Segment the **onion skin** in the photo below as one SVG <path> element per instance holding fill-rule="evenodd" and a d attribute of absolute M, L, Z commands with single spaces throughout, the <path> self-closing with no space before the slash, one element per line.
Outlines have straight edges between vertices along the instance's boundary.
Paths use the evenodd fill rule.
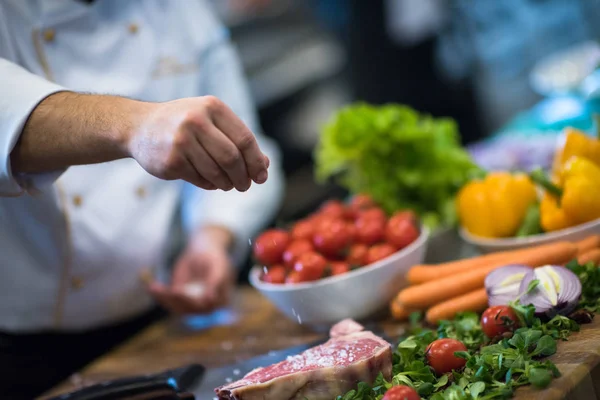
<path fill-rule="evenodd" d="M 523 265 L 516 264 L 514 265 L 509 265 L 495 269 L 486 276 L 484 283 L 488 297 L 488 302 L 489 306 L 503 305 L 507 305 L 516 299 L 520 293 L 519 288 L 522 280 L 526 274 L 533 270 L 531 267 Z"/>
<path fill-rule="evenodd" d="M 547 265 L 528 272 L 522 281 L 519 289 L 520 293 L 524 293 L 532 280 L 537 279 L 541 281 L 529 294 L 523 294 L 520 300 L 521 304 L 527 305 L 531 304 L 535 307 L 536 315 L 540 317 L 551 318 L 558 314 L 563 315 L 567 315 L 573 311 L 577 305 L 582 291 L 581 283 L 578 277 L 568 269 L 562 266 L 551 265 Z"/>

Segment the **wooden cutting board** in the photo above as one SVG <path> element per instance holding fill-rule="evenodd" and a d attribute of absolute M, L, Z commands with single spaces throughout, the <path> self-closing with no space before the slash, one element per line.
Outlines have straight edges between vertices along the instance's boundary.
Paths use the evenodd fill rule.
<path fill-rule="evenodd" d="M 554 380 L 548 388 L 540 391 L 529 387 L 520 388 L 517 392 L 517 399 L 540 400 L 591 400 L 600 399 L 600 315 L 590 324 L 582 325 L 581 331 L 572 334 L 568 341 L 559 341 L 557 353 L 550 358 L 557 366 L 563 376 Z"/>

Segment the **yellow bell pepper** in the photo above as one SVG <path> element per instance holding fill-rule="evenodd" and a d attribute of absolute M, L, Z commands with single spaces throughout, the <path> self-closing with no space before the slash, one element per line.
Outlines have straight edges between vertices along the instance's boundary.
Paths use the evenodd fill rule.
<path fill-rule="evenodd" d="M 564 209 L 560 207 L 558 198 L 546 192 L 543 196 L 540 202 L 540 223 L 544 232 L 550 232 L 567 228 L 575 224 L 567 215 Z"/>
<path fill-rule="evenodd" d="M 508 172 L 492 172 L 483 180 L 471 181 L 460 190 L 457 196 L 457 208 L 461 225 L 472 234 L 483 237 L 494 238 L 514 236 L 526 215 L 528 207 L 537 201 L 535 186 L 528 176 L 522 173 L 512 174 Z"/>
<path fill-rule="evenodd" d="M 600 166 L 600 142 L 597 138 L 591 137 L 579 130 L 572 128 L 565 128 L 564 145 L 556 153 L 553 162 L 553 172 L 552 174 L 555 179 L 562 180 L 561 175 L 566 162 L 574 156 L 585 158 Z"/>
<path fill-rule="evenodd" d="M 572 157 L 564 163 L 558 187 L 549 182 L 540 182 L 547 190 L 540 205 L 541 219 L 541 225 L 545 231 L 555 231 L 587 222 L 600 218 L 600 167 L 585 157 Z"/>

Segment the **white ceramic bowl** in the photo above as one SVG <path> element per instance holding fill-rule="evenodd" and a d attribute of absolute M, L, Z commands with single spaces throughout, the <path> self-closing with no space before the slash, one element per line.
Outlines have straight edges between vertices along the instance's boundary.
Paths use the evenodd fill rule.
<path fill-rule="evenodd" d="M 266 283 L 260 280 L 261 267 L 256 266 L 251 270 L 249 278 L 251 284 L 265 296 L 281 311 L 291 319 L 303 324 L 314 325 L 329 325 L 346 318 L 361 320 L 373 315 L 386 307 L 397 292 L 406 285 L 405 275 L 410 267 L 423 262 L 427 246 L 429 231 L 423 227 L 420 235 L 412 244 L 388 257 L 370 265 L 339 276 L 334 276 L 311 282 L 284 285 Z"/>
<path fill-rule="evenodd" d="M 475 246 L 484 253 L 516 249 L 559 241 L 577 241 L 593 234 L 600 234 L 600 218 L 593 221 L 562 230 L 520 238 L 508 238 L 494 239 L 478 237 L 471 234 L 463 228 L 460 229 L 459 234 L 466 242 Z"/>

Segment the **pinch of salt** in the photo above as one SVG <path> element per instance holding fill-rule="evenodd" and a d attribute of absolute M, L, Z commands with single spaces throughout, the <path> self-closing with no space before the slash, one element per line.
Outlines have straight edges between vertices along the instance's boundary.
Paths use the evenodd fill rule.
<path fill-rule="evenodd" d="M 189 283 L 184 286 L 184 293 L 189 296 L 195 298 L 201 297 L 205 291 L 205 287 L 204 284 L 200 283 Z"/>

